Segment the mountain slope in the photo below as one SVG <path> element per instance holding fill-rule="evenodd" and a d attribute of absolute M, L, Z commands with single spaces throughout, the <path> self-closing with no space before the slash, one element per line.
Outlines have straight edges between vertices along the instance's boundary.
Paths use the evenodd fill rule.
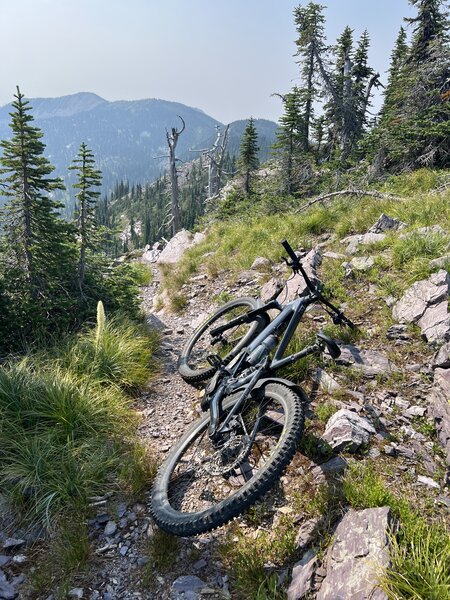
<path fill-rule="evenodd" d="M 186 160 L 195 157 L 190 150 L 207 147 L 208 141 L 214 139 L 216 126 L 221 124 L 202 111 L 179 103 L 156 99 L 110 102 L 92 93 L 80 93 L 58 98 L 38 98 L 30 100 L 36 125 L 43 129 L 46 154 L 56 168 L 56 173 L 65 179 L 67 186 L 71 185 L 74 174 L 68 174 L 67 167 L 75 156 L 82 141 L 86 142 L 95 154 L 98 166 L 103 171 L 103 191 L 109 191 L 115 182 L 122 179 L 138 183 L 151 182 L 165 169 L 167 161 L 161 157 L 167 153 L 166 129 L 181 126 L 178 114 L 186 121 L 186 130 L 180 138 L 177 151 L 180 158 Z M 276 123 L 261 120 L 256 122 L 261 128 L 261 157 L 265 158 L 272 140 L 270 132 L 275 133 Z M 0 139 L 10 138 L 9 127 L 11 104 L 0 108 Z M 242 125 L 238 122 L 231 127 L 230 148 L 234 153 L 238 148 Z"/>

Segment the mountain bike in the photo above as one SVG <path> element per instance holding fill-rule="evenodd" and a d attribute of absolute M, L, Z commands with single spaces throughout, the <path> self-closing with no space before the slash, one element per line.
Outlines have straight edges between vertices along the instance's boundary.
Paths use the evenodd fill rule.
<path fill-rule="evenodd" d="M 256 299 L 247 297 L 230 301 L 216 311 L 194 332 L 181 352 L 178 364 L 179 373 L 189 384 L 196 385 L 208 380 L 201 403 L 205 415 L 193 423 L 171 451 L 157 474 L 152 491 L 151 508 L 154 519 L 162 529 L 179 536 L 189 536 L 206 532 L 222 525 L 242 513 L 273 486 L 295 454 L 303 433 L 305 408 L 308 398 L 302 388 L 290 381 L 275 376 L 278 370 L 310 355 L 327 351 L 334 360 L 341 354 L 338 344 L 322 332 L 317 333 L 315 342 L 290 355 L 285 356 L 286 349 L 307 308 L 318 302 L 335 323 L 353 328 L 354 324 L 324 296 L 321 286 L 312 283 L 299 258 L 287 241 L 283 239 L 282 244 L 290 259 L 284 259 L 295 275 L 301 272 L 307 287 L 306 294 L 285 305 L 273 300 L 263 305 Z M 268 311 L 279 313 L 271 320 Z"/>

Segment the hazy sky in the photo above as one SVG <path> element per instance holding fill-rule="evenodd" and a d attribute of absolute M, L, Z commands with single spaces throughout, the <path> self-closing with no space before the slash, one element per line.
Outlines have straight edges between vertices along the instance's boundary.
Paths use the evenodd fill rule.
<path fill-rule="evenodd" d="M 296 81 L 298 69 L 294 58 L 296 33 L 292 13 L 299 1 L 283 0 L 0 0 L 0 106 L 11 101 L 17 83 L 27 97 L 59 96 L 82 91 L 94 92 L 109 100 L 149 98 L 153 97 L 177 101 L 200 108 L 222 122 L 253 116 L 277 120 L 281 111 L 280 100 L 270 95 L 274 92 L 286 92 Z M 372 38 L 370 57 L 371 65 L 383 73 L 387 68 L 390 53 L 403 17 L 414 13 L 406 0 L 323 0 L 326 10 L 328 39 L 331 44 L 348 23 L 358 37 L 366 26 Z"/>

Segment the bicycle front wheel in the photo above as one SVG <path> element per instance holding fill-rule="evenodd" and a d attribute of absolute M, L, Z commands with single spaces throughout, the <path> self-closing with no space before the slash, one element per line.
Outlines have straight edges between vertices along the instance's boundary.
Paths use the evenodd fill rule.
<path fill-rule="evenodd" d="M 175 446 L 159 471 L 154 484 L 151 502 L 152 514 L 157 524 L 166 531 L 179 536 L 189 536 L 209 531 L 229 521 L 244 511 L 277 482 L 283 470 L 293 457 L 303 433 L 304 417 L 304 400 L 286 385 L 270 383 L 247 399 L 231 425 L 229 432 L 214 446 L 208 435 L 209 414 L 195 422 Z M 224 416 L 228 413 L 237 400 L 237 393 L 224 402 Z"/>
<path fill-rule="evenodd" d="M 218 355 L 226 363 L 236 356 L 244 346 L 248 344 L 267 325 L 270 320 L 267 314 L 260 315 L 254 320 L 249 323 L 243 323 L 225 331 L 214 340 L 210 334 L 211 330 L 251 311 L 258 307 L 258 301 L 251 297 L 243 297 L 228 302 L 211 315 L 192 335 L 182 350 L 178 363 L 178 370 L 183 379 L 190 384 L 194 385 L 208 379 L 214 375 L 216 367 L 210 365 L 207 359 L 209 355 Z"/>

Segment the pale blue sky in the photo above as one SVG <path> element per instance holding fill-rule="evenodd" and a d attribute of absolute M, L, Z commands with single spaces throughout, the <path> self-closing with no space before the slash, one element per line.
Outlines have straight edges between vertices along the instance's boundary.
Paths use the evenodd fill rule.
<path fill-rule="evenodd" d="M 298 69 L 293 58 L 296 34 L 292 14 L 299 1 L 284 0 L 0 0 L 0 106 L 10 101 L 17 83 L 28 97 L 57 96 L 83 91 L 94 92 L 109 100 L 146 98 L 153 97 L 178 101 L 201 109 L 224 123 L 249 116 L 277 119 L 281 111 L 279 99 L 271 97 L 272 92 L 286 92 L 296 80 Z M 387 68 L 390 53 L 403 17 L 414 13 L 406 0 L 325 0 L 328 39 L 331 44 L 348 23 L 358 37 L 366 26 L 373 40 L 370 55 L 371 64 L 383 73 Z"/>

